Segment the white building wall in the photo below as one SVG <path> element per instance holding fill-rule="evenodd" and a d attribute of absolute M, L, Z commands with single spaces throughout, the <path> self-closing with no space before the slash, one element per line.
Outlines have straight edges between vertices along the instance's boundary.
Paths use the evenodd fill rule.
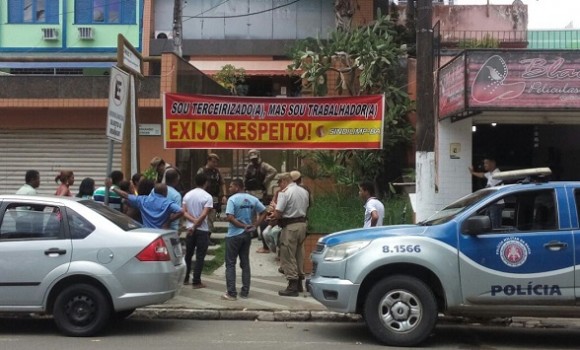
<path fill-rule="evenodd" d="M 467 168 L 472 164 L 472 118 L 468 118 L 452 123 L 450 117 L 437 123 L 438 129 L 437 149 L 438 187 L 438 192 L 436 198 L 436 206 L 440 208 L 472 192 L 472 177 Z"/>
<path fill-rule="evenodd" d="M 472 164 L 472 119 L 468 118 L 452 123 L 449 118 L 436 124 L 437 128 L 436 152 L 416 152 L 416 179 L 417 183 L 416 206 L 416 221 L 418 222 L 426 219 L 442 207 L 463 196 L 469 194 L 472 190 L 472 179 L 467 167 Z"/>

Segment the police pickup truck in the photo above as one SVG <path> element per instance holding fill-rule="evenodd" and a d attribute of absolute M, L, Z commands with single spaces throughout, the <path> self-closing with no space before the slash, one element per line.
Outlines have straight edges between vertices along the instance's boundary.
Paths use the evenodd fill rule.
<path fill-rule="evenodd" d="M 313 297 L 333 311 L 362 314 L 369 329 L 381 342 L 393 346 L 414 346 L 425 340 L 433 330 L 439 315 L 485 318 L 520 316 L 537 316 L 580 317 L 580 244 L 576 245 L 580 240 L 580 182 L 538 182 L 533 181 L 483 189 L 466 196 L 447 206 L 427 220 L 414 225 L 402 225 L 350 230 L 331 234 L 321 238 L 311 256 L 314 270 L 308 286 Z M 504 171 L 504 179 L 514 175 Z"/>

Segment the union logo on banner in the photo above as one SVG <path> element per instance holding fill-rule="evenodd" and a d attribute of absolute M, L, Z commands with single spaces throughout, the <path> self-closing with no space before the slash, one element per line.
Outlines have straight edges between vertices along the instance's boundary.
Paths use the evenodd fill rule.
<path fill-rule="evenodd" d="M 526 262 L 527 258 L 530 253 L 530 249 L 528 244 L 524 241 L 518 238 L 514 237 L 510 237 L 503 240 L 499 243 L 496 252 L 497 255 L 499 255 L 503 263 L 510 267 L 518 267 L 522 265 Z"/>

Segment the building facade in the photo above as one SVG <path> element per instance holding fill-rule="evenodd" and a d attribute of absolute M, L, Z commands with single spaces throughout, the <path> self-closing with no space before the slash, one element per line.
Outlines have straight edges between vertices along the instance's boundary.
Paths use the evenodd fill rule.
<path fill-rule="evenodd" d="M 151 24 L 143 25 L 150 17 L 151 11 L 142 0 L 113 1 L 95 0 L 7 0 L 0 3 L 0 122 L 2 126 L 0 145 L 0 191 L 7 193 L 14 192 L 23 183 L 26 170 L 35 169 L 41 172 L 40 194 L 53 194 L 56 187 L 55 176 L 62 170 L 74 170 L 76 179 L 75 189 L 84 177 L 93 177 L 99 185 L 104 182 L 108 156 L 108 140 L 105 135 L 108 104 L 110 66 L 116 65 L 118 37 L 119 32 L 138 50 L 142 50 L 143 28 L 149 28 Z M 163 139 L 160 128 L 162 119 L 162 95 L 164 91 L 221 94 L 227 92 L 216 83 L 175 55 L 165 54 L 145 62 L 145 78 L 137 83 L 138 121 L 141 133 L 138 138 L 139 169 L 144 170 L 153 156 L 160 156 L 175 165 L 178 152 L 163 150 Z M 114 143 L 113 169 L 121 169 L 131 155 L 123 154 L 121 143 Z"/>

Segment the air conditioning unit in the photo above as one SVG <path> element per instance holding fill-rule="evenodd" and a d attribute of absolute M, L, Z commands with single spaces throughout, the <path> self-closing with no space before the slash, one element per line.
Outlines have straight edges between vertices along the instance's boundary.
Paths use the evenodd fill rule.
<path fill-rule="evenodd" d="M 58 40 L 58 29 L 56 28 L 41 28 L 43 36 L 42 35 L 43 40 Z"/>
<path fill-rule="evenodd" d="M 79 37 L 82 40 L 93 40 L 94 38 L 94 29 L 91 27 L 78 27 Z"/>
<path fill-rule="evenodd" d="M 155 35 L 154 38 L 157 39 L 173 39 L 173 32 L 171 31 L 155 31 Z"/>

